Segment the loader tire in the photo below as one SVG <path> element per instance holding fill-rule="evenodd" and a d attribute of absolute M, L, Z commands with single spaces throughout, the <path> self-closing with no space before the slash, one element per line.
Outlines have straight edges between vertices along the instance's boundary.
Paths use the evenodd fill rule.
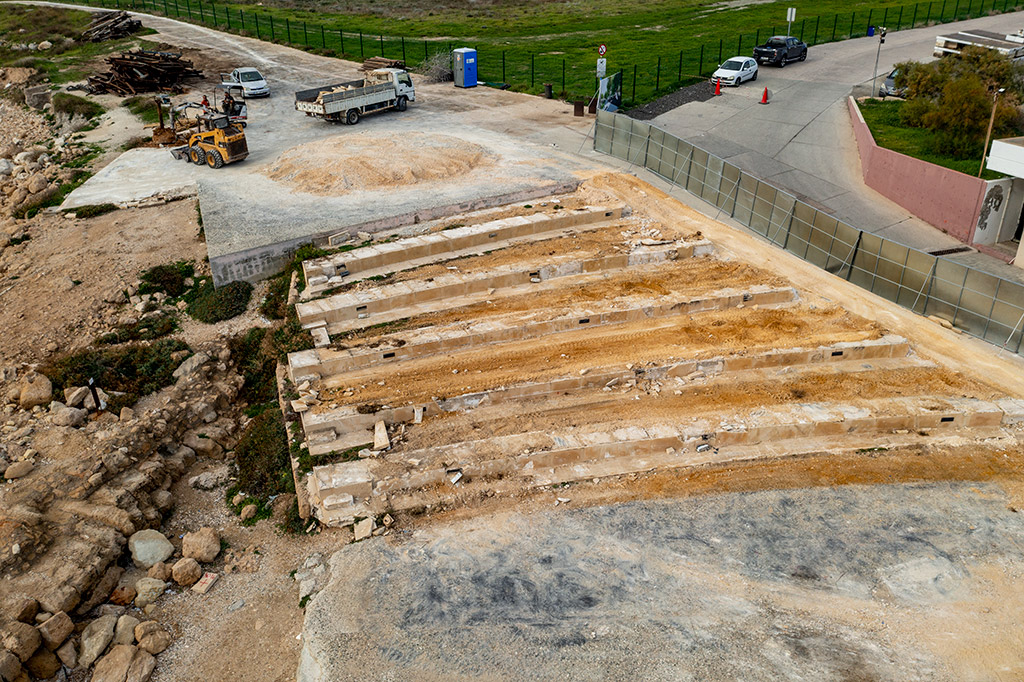
<path fill-rule="evenodd" d="M 356 125 L 359 121 L 360 115 L 357 109 L 351 109 L 346 114 L 346 123 L 349 125 Z"/>
<path fill-rule="evenodd" d="M 194 164 L 198 165 L 202 165 L 205 161 L 206 155 L 203 149 L 197 146 L 194 146 L 189 149 L 189 158 Z"/>
<path fill-rule="evenodd" d="M 211 150 L 206 156 L 206 162 L 209 167 L 216 169 L 221 168 L 224 164 L 222 155 L 217 150 Z"/>
<path fill-rule="evenodd" d="M 400 96 L 397 101 L 397 111 L 403 112 L 407 110 L 407 105 L 408 101 L 405 96 Z"/>

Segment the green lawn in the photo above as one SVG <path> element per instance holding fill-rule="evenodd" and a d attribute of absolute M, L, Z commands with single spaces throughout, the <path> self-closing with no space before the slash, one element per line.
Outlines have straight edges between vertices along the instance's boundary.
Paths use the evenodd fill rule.
<path fill-rule="evenodd" d="M 960 159 L 932 152 L 934 134 L 928 129 L 907 127 L 902 125 L 899 118 L 899 111 L 904 101 L 894 100 L 867 100 L 860 103 L 861 112 L 877 144 L 882 147 L 976 177 L 981 163 L 981 158 L 967 159 Z M 997 179 L 1005 175 L 986 169 L 982 176 L 985 179 Z"/>
<path fill-rule="evenodd" d="M 644 0 L 627 4 L 605 0 L 553 0 L 428 2 L 424 0 L 347 0 L 345 4 L 318 0 L 266 0 L 261 3 L 219 4 L 194 0 L 85 0 L 95 6 L 137 8 L 315 51 L 357 60 L 376 55 L 404 59 L 414 68 L 429 54 L 465 45 L 479 50 L 479 80 L 510 83 L 516 90 L 539 93 L 548 82 L 568 100 L 593 95 L 597 45 L 608 45 L 608 71 L 623 70 L 626 103 L 642 103 L 709 74 L 725 57 L 750 53 L 754 44 L 770 35 L 786 32 L 785 11 L 789 5 L 798 8 L 792 32 L 812 45 L 865 35 L 868 25 L 885 25 L 891 31 L 1014 10 L 1017 0 L 946 0 L 902 5 L 876 0 L 782 0 L 736 7 L 691 0 Z"/>

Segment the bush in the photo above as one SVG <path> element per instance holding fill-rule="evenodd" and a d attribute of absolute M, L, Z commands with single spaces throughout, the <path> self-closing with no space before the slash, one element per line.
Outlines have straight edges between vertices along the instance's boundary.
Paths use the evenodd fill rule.
<path fill-rule="evenodd" d="M 176 319 L 171 316 L 163 316 L 155 318 L 145 319 L 131 325 L 120 325 L 113 331 L 100 337 L 97 342 L 101 344 L 119 344 L 134 341 L 152 340 L 166 336 L 176 330 L 178 325 Z"/>
<path fill-rule="evenodd" d="M 144 123 L 153 124 L 159 122 L 159 108 L 153 96 L 141 95 L 122 100 L 121 105 L 129 109 L 129 111 L 140 118 Z"/>
<path fill-rule="evenodd" d="M 198 321 L 211 324 L 232 318 L 245 312 L 251 297 L 253 287 L 250 283 L 242 281 L 232 282 L 218 289 L 214 287 L 212 279 L 205 279 L 189 293 L 187 312 Z"/>
<path fill-rule="evenodd" d="M 105 110 L 101 105 L 88 99 L 78 96 L 62 92 L 54 95 L 52 99 L 53 111 L 56 113 L 62 113 L 72 116 L 80 116 L 87 119 L 91 119 L 103 114 Z"/>
<path fill-rule="evenodd" d="M 235 449 L 235 461 L 238 472 L 238 484 L 239 489 L 264 500 L 270 496 L 294 490 L 288 447 L 288 441 L 283 419 L 279 410 L 274 409 L 265 411 L 253 419 L 245 429 Z"/>
<path fill-rule="evenodd" d="M 259 308 L 261 314 L 268 319 L 275 320 L 284 319 L 287 313 L 287 299 L 290 280 L 290 271 L 271 279 L 269 284 L 267 293 Z"/>
<path fill-rule="evenodd" d="M 131 406 L 143 397 L 173 383 L 173 373 L 183 358 L 173 359 L 171 355 L 181 351 L 189 351 L 189 347 L 180 340 L 165 339 L 149 344 L 137 344 L 98 350 L 89 350 L 56 359 L 45 364 L 40 371 L 51 380 L 56 391 L 70 387 L 87 385 L 90 378 L 94 379 L 97 386 L 108 392 L 117 392 L 125 394 L 111 399 L 108 409 L 114 411 L 123 406 Z"/>
<path fill-rule="evenodd" d="M 186 285 L 185 280 L 194 276 L 194 268 L 191 262 L 179 261 L 171 264 L 159 265 L 147 270 L 140 275 L 143 284 L 139 287 L 139 294 L 153 293 L 160 290 L 172 298 L 178 298 L 187 292 L 190 288 Z"/>
<path fill-rule="evenodd" d="M 232 338 L 229 342 L 229 347 L 240 372 L 245 380 L 238 398 L 251 405 L 260 405 L 277 401 L 276 378 L 277 357 L 275 353 L 266 347 L 272 336 L 266 328 L 252 328 L 244 335 Z"/>

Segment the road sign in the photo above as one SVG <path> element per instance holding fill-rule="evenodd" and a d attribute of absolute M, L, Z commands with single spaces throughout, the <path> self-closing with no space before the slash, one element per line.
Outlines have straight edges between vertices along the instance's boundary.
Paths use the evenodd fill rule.
<path fill-rule="evenodd" d="M 603 57 L 606 53 L 607 52 L 607 48 L 605 44 L 600 44 L 598 48 L 598 50 L 599 56 Z"/>
<path fill-rule="evenodd" d="M 606 58 L 599 58 L 597 61 L 597 78 L 604 78 L 606 74 Z"/>
<path fill-rule="evenodd" d="M 787 9 L 787 22 L 791 22 L 795 21 L 796 15 L 796 8 L 792 7 Z"/>

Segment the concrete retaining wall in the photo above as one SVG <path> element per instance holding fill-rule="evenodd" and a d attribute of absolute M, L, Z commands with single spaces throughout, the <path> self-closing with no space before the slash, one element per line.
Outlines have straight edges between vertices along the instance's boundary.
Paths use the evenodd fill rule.
<path fill-rule="evenodd" d="M 855 99 L 850 96 L 848 105 L 861 159 L 864 183 L 925 221 L 967 244 L 972 244 L 980 210 L 987 190 L 987 183 L 980 179 L 880 147 L 875 142 Z"/>

